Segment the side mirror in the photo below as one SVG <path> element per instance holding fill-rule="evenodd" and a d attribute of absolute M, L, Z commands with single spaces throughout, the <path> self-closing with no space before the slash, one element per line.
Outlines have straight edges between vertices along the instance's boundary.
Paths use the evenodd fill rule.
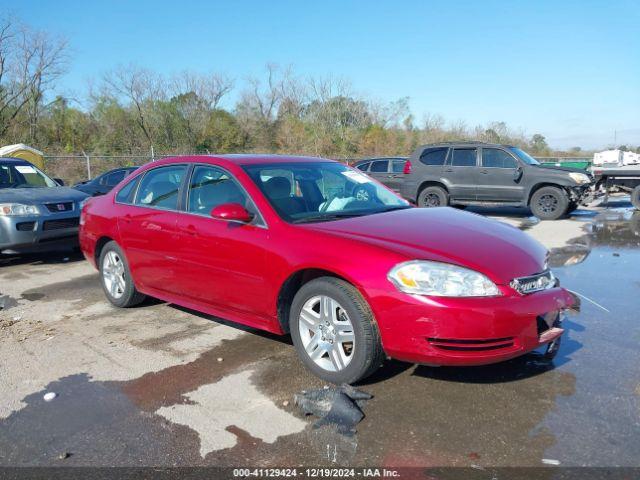
<path fill-rule="evenodd" d="M 522 166 L 519 166 L 515 168 L 513 176 L 514 177 L 514 181 L 518 182 L 521 178 L 524 172 Z"/>
<path fill-rule="evenodd" d="M 53 180 L 57 183 L 58 183 L 59 186 L 63 186 L 65 185 L 64 181 L 60 178 L 54 178 Z"/>
<path fill-rule="evenodd" d="M 235 203 L 225 203 L 227 204 L 222 204 L 215 207 L 211 210 L 211 216 L 214 218 L 229 221 L 234 221 L 244 223 L 250 223 L 253 217 L 252 214 L 245 209 L 241 204 Z"/>

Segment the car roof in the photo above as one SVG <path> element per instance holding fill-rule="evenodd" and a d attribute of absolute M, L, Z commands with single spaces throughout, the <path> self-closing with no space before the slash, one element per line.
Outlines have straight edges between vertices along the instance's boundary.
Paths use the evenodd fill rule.
<path fill-rule="evenodd" d="M 508 144 L 503 144 L 489 143 L 478 141 L 461 141 L 455 142 L 441 142 L 421 145 L 419 148 L 423 149 L 426 148 L 436 147 L 440 147 L 461 146 L 471 146 L 494 147 L 504 147 L 513 148 L 513 146 Z"/>
<path fill-rule="evenodd" d="M 317 157 L 283 155 L 267 154 L 225 154 L 221 155 L 213 154 L 208 155 L 194 155 L 169 157 L 153 162 L 157 164 L 184 162 L 202 162 L 208 159 L 215 160 L 220 160 L 239 165 L 252 165 L 269 164 L 292 163 L 300 163 L 337 162 L 333 160 Z"/>
<path fill-rule="evenodd" d="M 32 165 L 31 163 L 25 160 L 17 158 L 11 157 L 0 157 L 0 163 L 5 163 L 19 165 Z"/>

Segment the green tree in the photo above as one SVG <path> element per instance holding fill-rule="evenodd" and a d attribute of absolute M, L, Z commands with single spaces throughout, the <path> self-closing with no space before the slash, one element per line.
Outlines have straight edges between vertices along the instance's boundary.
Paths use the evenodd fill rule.
<path fill-rule="evenodd" d="M 548 153 L 549 147 L 544 136 L 540 134 L 534 134 L 531 139 L 530 146 L 533 152 L 539 154 Z"/>

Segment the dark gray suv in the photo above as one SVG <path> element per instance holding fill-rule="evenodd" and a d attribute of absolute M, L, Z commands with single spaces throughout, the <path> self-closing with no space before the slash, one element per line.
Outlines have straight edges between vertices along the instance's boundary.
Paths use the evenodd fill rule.
<path fill-rule="evenodd" d="M 593 179 L 584 171 L 579 169 L 542 165 L 521 149 L 506 145 L 461 142 L 425 145 L 416 149 L 408 161 L 400 191 L 404 197 L 422 207 L 481 205 L 496 205 L 530 207 L 534 215 L 543 220 L 555 220 L 576 209 L 586 195 Z"/>

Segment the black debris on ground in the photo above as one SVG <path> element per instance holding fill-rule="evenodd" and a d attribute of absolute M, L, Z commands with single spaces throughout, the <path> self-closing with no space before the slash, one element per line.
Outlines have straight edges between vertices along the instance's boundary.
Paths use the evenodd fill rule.
<path fill-rule="evenodd" d="M 355 427 L 365 416 L 362 410 L 369 399 L 373 398 L 371 394 L 361 391 L 349 385 L 342 385 L 337 387 L 303 391 L 294 395 L 294 402 L 302 411 L 306 415 L 313 415 L 320 418 L 313 426 L 317 428 L 328 425 L 337 427 L 339 433 L 346 435 L 352 435 L 356 433 Z"/>

